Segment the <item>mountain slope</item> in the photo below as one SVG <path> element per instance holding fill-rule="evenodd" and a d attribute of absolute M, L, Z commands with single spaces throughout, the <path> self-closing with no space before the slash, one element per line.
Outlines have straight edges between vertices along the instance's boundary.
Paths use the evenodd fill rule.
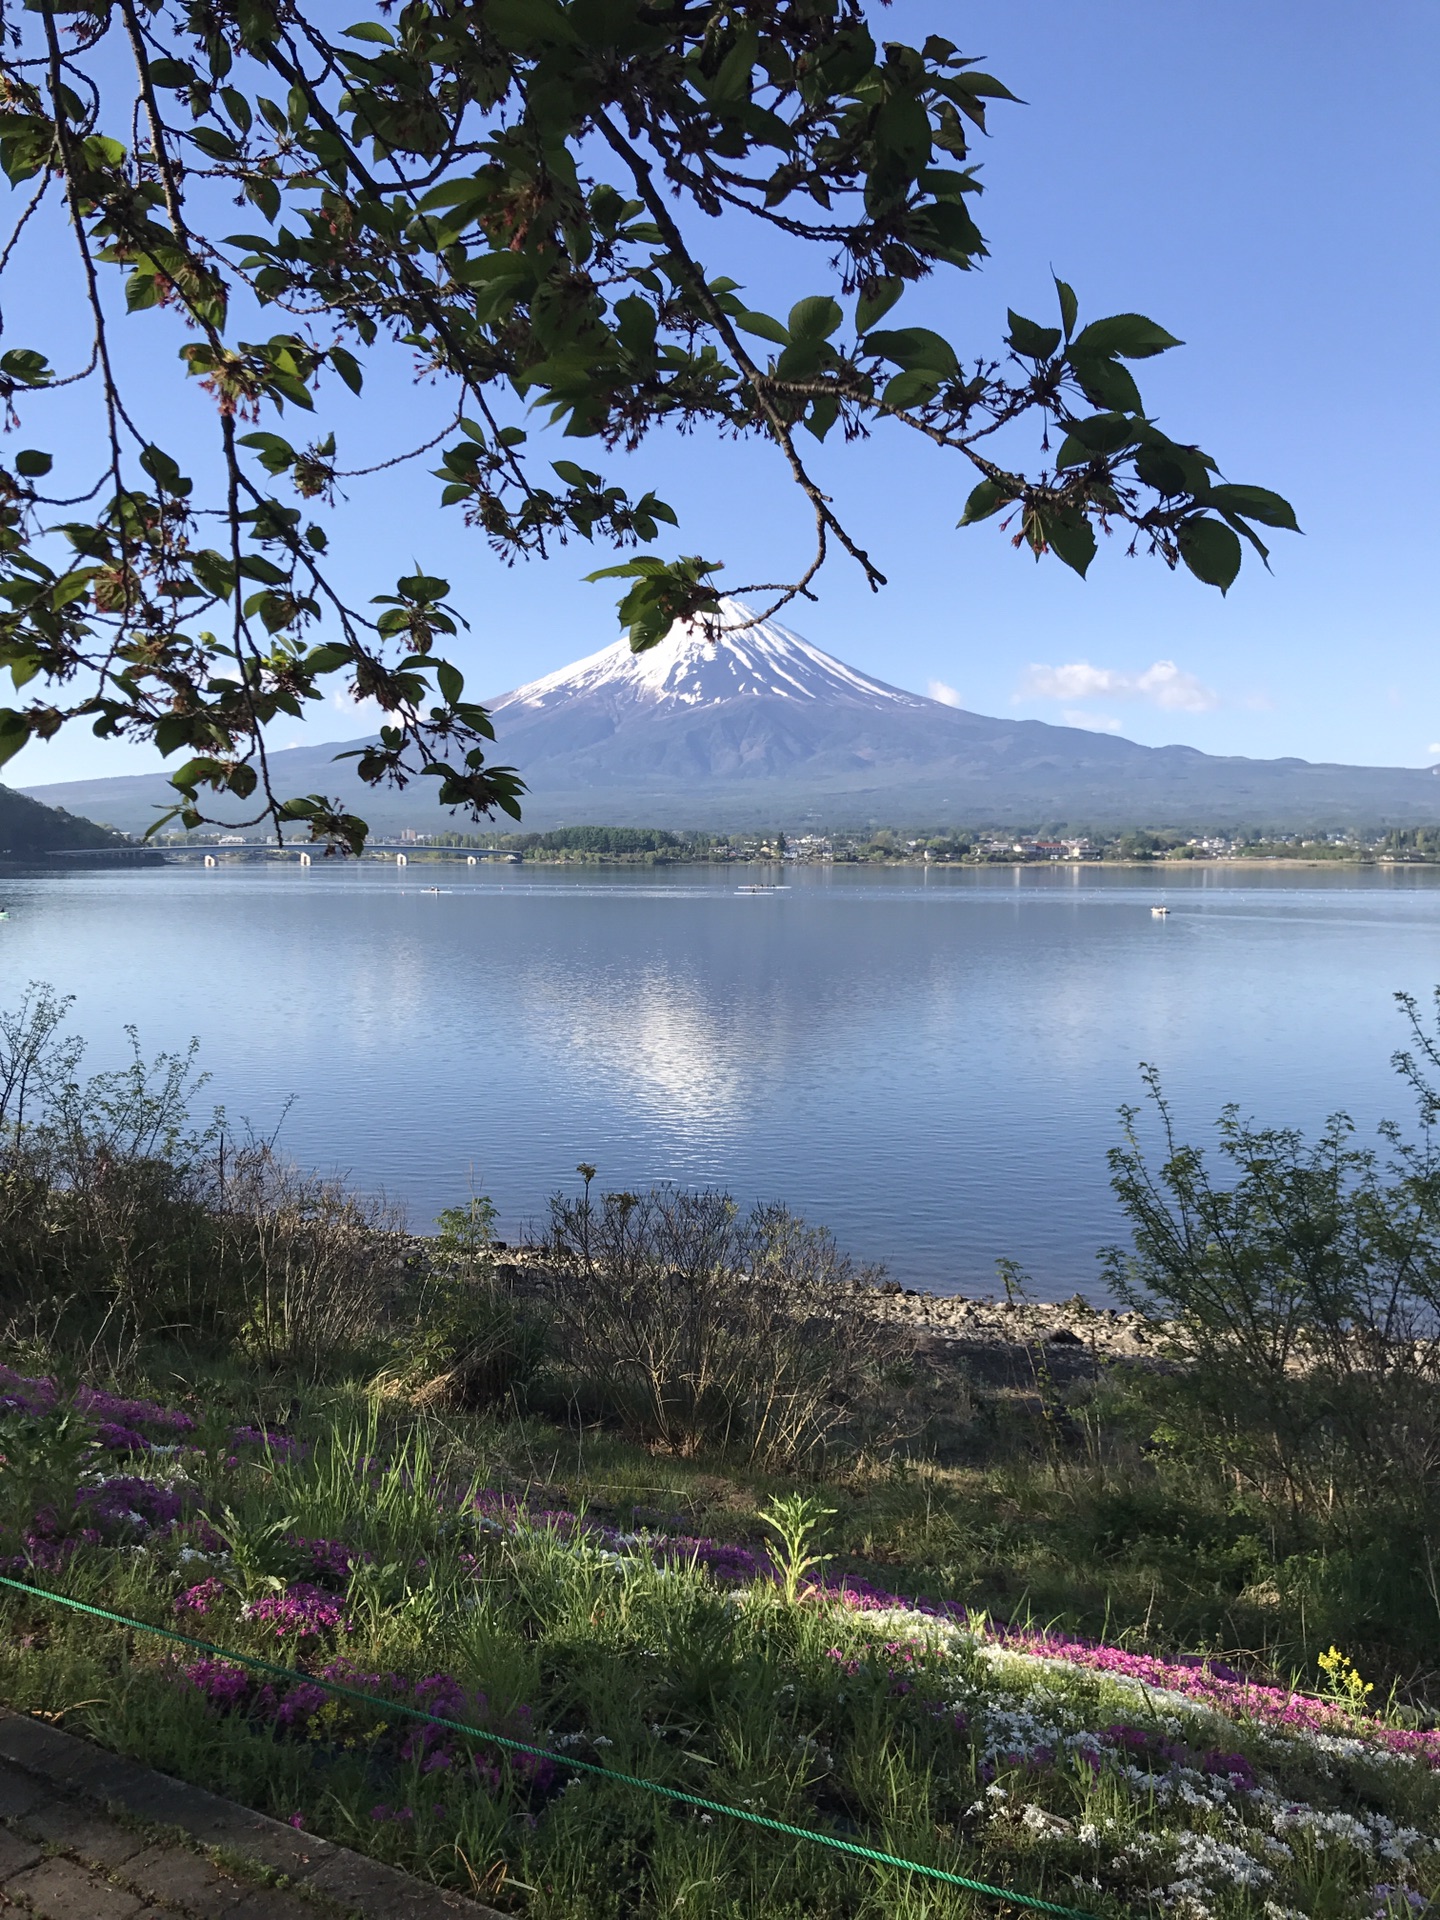
<path fill-rule="evenodd" d="M 1440 782 L 1424 769 L 1372 768 L 1213 756 L 1185 746 L 1150 748 L 1110 734 L 974 714 L 898 689 L 847 666 L 773 621 L 709 638 L 696 627 L 677 627 L 661 646 L 637 656 L 622 641 L 490 701 L 500 761 L 517 766 L 529 785 L 525 823 L 539 828 L 581 822 L 709 828 L 807 824 L 842 827 L 872 822 L 981 825 L 1059 824 L 1295 829 L 1440 823 Z M 365 790 L 335 754 L 350 742 L 272 754 L 272 767 L 287 791 L 337 793 L 381 831 L 444 824 L 424 782 L 398 796 Z M 34 788 L 35 796 L 93 812 L 131 831 L 142 830 L 169 792 L 161 774 Z M 739 603 L 723 602 L 722 618 L 748 619 Z"/>
<path fill-rule="evenodd" d="M 0 859 L 17 858 L 57 851 L 96 850 L 121 845 L 119 836 L 88 819 L 80 818 L 58 807 L 42 804 L 22 793 L 0 785 Z"/>

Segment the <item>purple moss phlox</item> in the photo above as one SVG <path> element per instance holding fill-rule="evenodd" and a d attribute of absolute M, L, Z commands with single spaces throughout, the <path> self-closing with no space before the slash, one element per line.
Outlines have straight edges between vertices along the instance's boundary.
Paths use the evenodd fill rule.
<path fill-rule="evenodd" d="M 98 1487 L 80 1489 L 76 1497 L 77 1507 L 88 1511 L 102 1528 L 140 1525 L 145 1530 L 158 1529 L 169 1533 L 179 1524 L 186 1511 L 186 1496 L 179 1490 L 140 1476 L 122 1475 L 108 1478 Z"/>
<path fill-rule="evenodd" d="M 318 1584 L 347 1587 L 354 1566 L 373 1563 L 374 1557 L 370 1551 L 355 1548 L 342 1541 L 307 1537 L 292 1533 L 287 1542 L 308 1564 L 307 1571 Z"/>
<path fill-rule="evenodd" d="M 373 1696 L 382 1713 L 390 1703 L 412 1707 L 519 1741 L 539 1744 L 529 1707 L 521 1705 L 497 1715 L 484 1694 L 468 1692 L 453 1676 L 440 1672 L 413 1682 L 398 1674 L 366 1672 L 343 1658 L 329 1662 L 312 1678 L 299 1674 L 293 1683 L 261 1683 L 233 1662 L 207 1657 L 181 1668 L 182 1675 L 218 1713 L 240 1714 L 286 1738 L 342 1740 L 353 1730 L 377 1763 L 414 1769 L 421 1777 L 467 1769 L 486 1792 L 495 1793 L 508 1784 L 531 1799 L 549 1794 L 561 1779 L 561 1768 L 547 1756 L 481 1747 L 472 1752 L 464 1737 L 447 1728 L 399 1715 L 376 1726 L 358 1703 L 337 1697 L 320 1682 L 328 1681 Z M 395 1818 L 388 1810 L 377 1818 Z"/>
<path fill-rule="evenodd" d="M 1295 1733 L 1354 1734 L 1358 1723 L 1347 1708 L 1315 1697 L 1229 1675 L 1233 1669 L 1136 1653 L 1061 1634 L 1003 1627 L 994 1630 L 995 1637 L 1011 1649 L 1141 1682 L 1145 1686 L 1180 1693 L 1209 1705 L 1229 1717 L 1261 1719 Z M 1365 1735 L 1390 1751 L 1420 1758 L 1440 1769 L 1440 1731 L 1397 1728 L 1369 1719 L 1364 1724 Z"/>
<path fill-rule="evenodd" d="M 310 1582 L 296 1581 L 278 1593 L 267 1594 L 246 1604 L 242 1611 L 245 1618 L 272 1627 L 276 1639 L 302 1639 L 336 1631 L 350 1632 L 351 1624 L 346 1617 L 343 1602 Z"/>
<path fill-rule="evenodd" d="M 1350 1709 L 1339 1703 L 1252 1681 L 1232 1666 L 1206 1655 L 1151 1656 L 1061 1633 L 992 1624 L 988 1637 L 1013 1651 L 1109 1674 L 1194 1698 L 1231 1717 L 1260 1719 L 1297 1733 L 1353 1734 L 1358 1728 Z M 493 1525 L 549 1528 L 567 1537 L 583 1537 L 615 1551 L 647 1551 L 665 1566 L 699 1566 L 727 1585 L 776 1581 L 778 1572 L 767 1550 L 678 1532 L 628 1533 L 566 1510 L 528 1510 L 511 1495 L 486 1489 L 473 1497 L 473 1511 Z M 81 1491 L 91 1525 L 69 1533 L 38 1515 L 20 1553 L 4 1562 L 13 1567 L 59 1567 L 82 1544 L 104 1544 L 106 1531 L 137 1524 L 173 1532 L 185 1514 L 182 1494 L 131 1476 Z M 345 1583 L 355 1562 L 370 1556 L 340 1541 L 309 1541 L 296 1537 L 290 1543 L 310 1555 L 312 1582 L 298 1581 L 280 1596 L 258 1602 L 251 1616 L 275 1625 L 277 1636 L 305 1637 L 342 1625 L 339 1602 L 316 1583 Z M 182 1411 L 81 1386 L 71 1400 L 132 1451 L 162 1444 L 143 1433 L 145 1428 L 176 1435 L 192 1431 L 195 1421 Z M 862 1612 L 904 1611 L 962 1624 L 969 1617 L 960 1602 L 895 1594 L 856 1574 L 821 1574 L 806 1587 L 807 1597 L 835 1602 Z M 36 1414 L 56 1411 L 61 1403 L 54 1382 L 0 1368 L 0 1406 Z M 1440 1766 L 1440 1730 L 1396 1728 L 1368 1718 L 1363 1730 L 1377 1745 Z M 234 1430 L 233 1445 L 261 1445 L 280 1457 L 300 1457 L 307 1449 L 290 1435 L 251 1426 Z M 1248 1777 L 1242 1755 L 1218 1756 L 1213 1769 L 1243 1784 Z M 219 1543 L 198 1514 L 187 1525 L 205 1551 Z"/>
<path fill-rule="evenodd" d="M 223 1582 L 215 1576 L 211 1576 L 178 1595 L 173 1604 L 174 1611 L 180 1615 L 190 1613 L 204 1617 L 222 1599 L 225 1589 Z"/>

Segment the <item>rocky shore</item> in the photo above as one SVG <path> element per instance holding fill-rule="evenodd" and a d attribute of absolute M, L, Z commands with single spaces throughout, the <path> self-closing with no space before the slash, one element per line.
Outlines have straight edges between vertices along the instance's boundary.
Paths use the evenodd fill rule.
<path fill-rule="evenodd" d="M 1020 1302 L 909 1290 L 890 1282 L 863 1295 L 870 1311 L 919 1335 L 928 1335 L 941 1342 L 1008 1348 L 1039 1345 L 1049 1349 L 1068 1349 L 1095 1362 L 1153 1357 L 1157 1349 L 1153 1330 L 1139 1314 L 1094 1305 L 1079 1293 L 1061 1302 L 1026 1301 Z"/>
<path fill-rule="evenodd" d="M 971 1371 L 1001 1378 L 1032 1373 L 1037 1350 L 1043 1350 L 1047 1370 L 1058 1379 L 1092 1374 L 1117 1361 L 1159 1361 L 1156 1328 L 1138 1313 L 1095 1304 L 1078 1292 L 1063 1301 L 1009 1300 L 907 1289 L 889 1278 L 878 1285 L 857 1285 L 852 1296 L 857 1309 L 875 1316 L 911 1338 L 934 1358 L 965 1362 Z M 496 1242 L 498 1276 L 525 1292 L 544 1287 L 546 1265 L 544 1249 L 534 1245 L 514 1246 Z M 431 1244 L 422 1239 L 413 1243 L 417 1251 Z"/>

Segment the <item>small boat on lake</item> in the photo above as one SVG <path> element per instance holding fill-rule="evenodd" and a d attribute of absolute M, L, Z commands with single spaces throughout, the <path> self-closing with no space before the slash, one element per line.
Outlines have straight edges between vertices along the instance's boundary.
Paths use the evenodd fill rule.
<path fill-rule="evenodd" d="M 1160 919 L 1168 917 L 1170 910 L 1167 905 L 1160 905 L 1151 907 L 1151 913 L 1152 917 Z"/>
<path fill-rule="evenodd" d="M 790 890 L 788 884 L 772 884 L 748 883 L 737 886 L 735 890 L 737 895 L 769 895 Z"/>

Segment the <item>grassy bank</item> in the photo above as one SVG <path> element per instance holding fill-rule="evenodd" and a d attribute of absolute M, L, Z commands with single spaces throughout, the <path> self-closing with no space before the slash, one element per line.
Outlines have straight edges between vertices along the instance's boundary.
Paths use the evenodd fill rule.
<path fill-rule="evenodd" d="M 6 1378 L 6 1447 L 33 1440 L 32 1513 L 9 1564 L 39 1583 L 293 1669 L 288 1681 L 9 1596 L 0 1686 L 7 1701 L 409 1869 L 534 1915 L 971 1913 L 995 1903 L 742 1827 L 563 1766 L 572 1757 L 1097 1913 L 1399 1914 L 1434 1894 L 1440 1740 L 1403 1715 L 1370 1713 L 1341 1665 L 1330 1701 L 1248 1686 L 1231 1665 L 1125 1650 L 1162 1644 L 1153 1620 L 1096 1646 L 1054 1627 L 1008 1630 L 933 1596 L 934 1540 L 964 1522 L 966 1506 L 938 1475 L 922 1488 L 894 1475 L 806 1484 L 802 1504 L 775 1500 L 777 1481 L 684 1462 L 544 1421 L 386 1412 L 354 1384 L 307 1388 L 230 1369 L 197 1382 L 189 1366 L 183 1398 L 52 1394 L 34 1378 Z M 320 1691 L 310 1675 L 435 1711 L 546 1750 L 554 1759 L 504 1752 Z M 889 1552 L 805 1561 L 827 1540 Z M 850 1510 L 840 1528 L 823 1511 L 834 1499 Z"/>
<path fill-rule="evenodd" d="M 1339 1126 L 1317 1144 L 1228 1123 L 1228 1182 L 1180 1145 L 1153 1171 L 1131 1142 L 1114 1161 L 1135 1241 L 1113 1270 L 1149 1327 L 1153 1357 L 1120 1361 L 1074 1337 L 955 1342 L 906 1331 L 875 1310 L 877 1280 L 778 1207 L 742 1214 L 720 1196 L 598 1194 L 589 1168 L 528 1258 L 494 1244 L 483 1201 L 447 1216 L 434 1240 L 414 1242 L 381 1210 L 193 1121 L 193 1071 L 183 1058 L 84 1083 L 55 1003 L 39 995 L 0 1027 L 0 1266 L 8 1361 L 0 1381 L 0 1552 L 6 1574 L 227 1649 L 216 1656 L 4 1590 L 0 1697 L 192 1780 L 538 1920 L 607 1916 L 947 1916 L 1004 1910 L 985 1896 L 812 1846 L 566 1763 L 574 1760 L 1101 1915 L 1390 1917 L 1433 1910 L 1440 1889 L 1434 1355 L 1425 1342 L 1440 1194 L 1427 1109 L 1394 1163 L 1368 1160 Z M 520 1744 L 508 1748 L 413 1720 L 395 1709 L 416 1706 Z"/>

